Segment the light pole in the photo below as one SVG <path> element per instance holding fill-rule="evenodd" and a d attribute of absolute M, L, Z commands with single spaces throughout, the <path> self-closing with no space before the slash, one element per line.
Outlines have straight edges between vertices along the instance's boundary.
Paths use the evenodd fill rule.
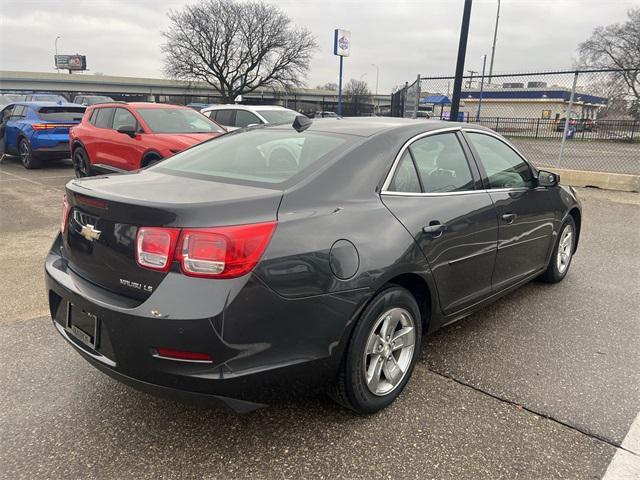
<path fill-rule="evenodd" d="M 465 0 L 464 5 L 460 36 L 459 42 L 455 76 L 453 88 L 453 93 L 451 102 L 450 117 L 450 121 L 458 121 L 458 117 L 462 84 L 467 44 L 471 10 L 472 4 L 472 0 Z"/>
<path fill-rule="evenodd" d="M 482 75 L 481 79 L 480 88 L 479 100 L 477 113 L 476 122 L 478 122 L 480 118 L 481 107 L 483 95 L 483 90 L 485 71 L 487 55 L 485 54 L 482 56 L 483 60 Z"/>
<path fill-rule="evenodd" d="M 57 65 L 58 48 L 57 47 L 58 40 L 62 37 L 58 36 L 56 36 L 55 42 L 55 61 L 57 73 L 59 73 L 59 69 Z"/>
<path fill-rule="evenodd" d="M 371 64 L 376 68 L 376 77 L 375 94 L 376 104 L 375 108 L 376 116 L 379 112 L 379 107 L 378 92 L 379 72 L 379 66 L 375 64 Z"/>
<path fill-rule="evenodd" d="M 491 83 L 494 61 L 495 49 L 497 38 L 498 26 L 500 11 L 500 0 L 498 0 L 498 4 L 496 18 L 494 34 L 491 56 L 489 74 L 488 83 Z"/>

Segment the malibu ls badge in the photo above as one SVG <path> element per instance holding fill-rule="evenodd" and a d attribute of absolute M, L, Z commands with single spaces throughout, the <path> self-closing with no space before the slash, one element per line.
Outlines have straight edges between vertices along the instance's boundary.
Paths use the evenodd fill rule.
<path fill-rule="evenodd" d="M 153 291 L 153 287 L 151 285 L 147 285 L 125 279 L 120 278 L 119 281 L 121 285 L 131 288 L 144 291 L 149 293 Z"/>

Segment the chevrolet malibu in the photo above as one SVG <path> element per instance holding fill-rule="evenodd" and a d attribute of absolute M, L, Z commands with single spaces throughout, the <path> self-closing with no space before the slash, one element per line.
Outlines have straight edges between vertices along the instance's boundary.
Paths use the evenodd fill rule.
<path fill-rule="evenodd" d="M 537 277 L 552 284 L 565 278 L 580 238 L 581 208 L 573 189 L 560 186 L 557 174 L 536 169 L 504 138 L 483 127 L 447 122 L 373 118 L 310 120 L 299 116 L 292 125 L 242 129 L 191 148 L 161 163 L 132 174 L 83 178 L 67 183 L 59 233 L 46 259 L 46 277 L 51 315 L 56 329 L 85 360 L 118 380 L 152 393 L 247 411 L 294 394 L 327 391 L 339 403 L 359 413 L 373 413 L 387 406 L 404 390 L 419 355 L 421 336 L 468 315 Z M 274 155 L 280 147 L 297 153 L 293 158 Z"/>

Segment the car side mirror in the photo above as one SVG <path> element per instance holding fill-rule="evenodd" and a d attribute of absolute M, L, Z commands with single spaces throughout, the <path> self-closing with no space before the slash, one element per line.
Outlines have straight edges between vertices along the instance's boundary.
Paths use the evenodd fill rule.
<path fill-rule="evenodd" d="M 550 187 L 557 186 L 560 182 L 560 177 L 558 174 L 543 170 L 539 170 L 538 173 L 538 186 L 546 187 Z"/>
<path fill-rule="evenodd" d="M 132 138 L 136 137 L 137 132 L 137 128 L 133 125 L 123 125 L 117 129 L 117 132 L 128 135 Z"/>

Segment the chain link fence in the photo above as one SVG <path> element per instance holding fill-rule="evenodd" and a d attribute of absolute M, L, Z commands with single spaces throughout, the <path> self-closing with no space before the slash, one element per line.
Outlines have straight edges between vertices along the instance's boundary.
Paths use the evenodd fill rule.
<path fill-rule="evenodd" d="M 640 94 L 638 90 L 640 70 L 583 70 L 534 73 L 499 74 L 488 77 L 469 75 L 464 77 L 460 105 L 459 121 L 483 125 L 509 138 L 528 159 L 540 166 L 640 175 Z M 392 115 L 416 118 L 425 117 L 449 120 L 454 76 L 423 77 L 392 95 Z"/>

